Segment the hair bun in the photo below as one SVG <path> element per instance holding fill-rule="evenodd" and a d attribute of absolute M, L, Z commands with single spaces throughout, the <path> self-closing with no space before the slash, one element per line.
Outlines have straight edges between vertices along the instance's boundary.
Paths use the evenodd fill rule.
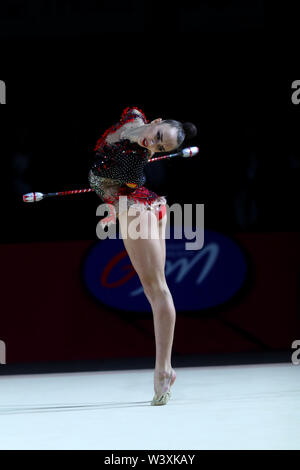
<path fill-rule="evenodd" d="M 187 139 L 191 139 L 195 137 L 196 136 L 198 132 L 196 127 L 193 123 L 187 122 L 186 122 L 182 124 Z"/>

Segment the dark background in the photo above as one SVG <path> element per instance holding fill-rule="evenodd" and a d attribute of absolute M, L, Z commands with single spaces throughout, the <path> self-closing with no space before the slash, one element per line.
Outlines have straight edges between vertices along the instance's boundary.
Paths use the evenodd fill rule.
<path fill-rule="evenodd" d="M 83 2 L 79 0 L 2 0 L 1 5 L 1 35 L 12 37 L 37 36 L 35 37 L 48 36 L 54 37 L 58 36 L 73 37 L 85 34 L 92 35 L 97 35 L 102 32 L 108 33 L 126 32 L 131 33 L 160 31 L 181 32 L 229 32 L 240 33 L 245 31 L 256 32 L 262 30 L 264 22 L 264 2 L 260 0 L 245 0 L 241 2 L 237 0 L 187 0 L 180 5 L 168 0 L 161 2 L 154 0 L 150 2 L 135 0 L 116 0 L 112 2 L 108 0 L 99 1 L 95 0 L 87 0 Z"/>
<path fill-rule="evenodd" d="M 181 76 L 156 78 L 155 74 L 145 78 L 142 71 L 135 71 L 132 65 L 127 65 L 127 73 L 121 68 L 111 63 L 110 74 L 99 78 L 88 70 L 74 76 L 66 71 L 52 87 L 47 78 L 32 77 L 28 90 L 23 89 L 27 100 L 36 95 L 45 96 L 46 103 L 42 106 L 37 103 L 30 103 L 15 110 L 11 104 L 6 107 L 3 125 L 6 157 L 3 163 L 6 176 L 2 187 L 5 212 L 10 221 L 2 230 L 1 237 L 2 241 L 43 240 L 67 238 L 80 239 L 85 238 L 89 239 L 95 236 L 95 211 L 99 201 L 94 194 L 41 201 L 37 204 L 23 204 L 22 194 L 33 191 L 50 192 L 88 187 L 87 176 L 96 142 L 105 129 L 118 120 L 123 109 L 128 106 L 137 106 L 144 111 L 149 120 L 159 117 L 194 122 L 200 134 L 190 144 L 199 145 L 200 155 L 190 160 L 180 159 L 154 163 L 147 167 L 148 187 L 159 193 L 168 195 L 168 203 L 205 203 L 206 226 L 221 230 L 280 230 L 284 228 L 294 230 L 295 220 L 291 211 L 278 218 L 278 208 L 273 206 L 279 198 L 277 175 L 284 184 L 280 191 L 281 202 L 289 202 L 289 196 L 285 193 L 290 187 L 290 181 L 282 179 L 282 172 L 288 163 L 283 161 L 279 168 L 267 157 L 263 139 L 266 116 L 264 105 L 265 83 L 261 73 L 243 74 L 222 73 L 221 77 L 212 74 L 208 76 L 198 72 Z M 7 80 L 7 99 L 9 103 L 14 93 L 14 82 Z M 76 100 L 76 94 L 81 95 L 81 100 Z"/>
<path fill-rule="evenodd" d="M 275 170 L 273 161 L 269 162 L 263 138 L 266 134 L 266 125 L 272 112 L 266 102 L 270 84 L 266 81 L 263 45 L 264 6 L 262 1 L 188 1 L 179 7 L 172 2 L 110 1 L 17 1 L 1 2 L 0 23 L 2 78 L 6 82 L 8 106 L 2 111 L 1 134 L 4 177 L 1 185 L 4 225 L 0 237 L 2 242 L 65 239 L 89 239 L 95 236 L 95 209 L 99 201 L 94 194 L 42 202 L 36 205 L 23 205 L 21 195 L 30 191 L 51 192 L 86 187 L 88 171 L 96 141 L 106 128 L 118 120 L 123 109 L 128 106 L 139 106 L 150 120 L 159 117 L 194 122 L 199 130 L 198 138 L 190 144 L 200 145 L 200 155 L 191 161 L 177 161 L 158 163 L 148 167 L 148 186 L 167 195 L 169 203 L 200 202 L 206 205 L 206 227 L 227 230 L 271 230 L 294 229 L 295 221 L 289 212 L 279 219 L 274 205 L 278 196 L 276 176 L 268 177 Z M 291 188 L 288 174 L 283 189 Z M 267 182 L 274 186 L 266 191 Z"/>
<path fill-rule="evenodd" d="M 93 149 L 100 135 L 119 118 L 125 106 L 136 106 L 142 109 L 150 121 L 158 117 L 194 122 L 198 129 L 198 136 L 189 144 L 201 147 L 199 155 L 189 160 L 180 159 L 155 163 L 147 167 L 147 187 L 167 197 L 169 203 L 205 203 L 205 227 L 230 235 L 241 234 L 241 239 L 255 236 L 259 254 L 266 239 L 276 254 L 277 233 L 286 232 L 281 242 L 283 247 L 290 234 L 293 244 L 299 228 L 298 205 L 300 161 L 298 134 L 300 108 L 291 103 L 291 79 L 283 78 L 273 66 L 270 55 L 266 51 L 263 1 L 186 1 L 180 8 L 171 2 L 141 2 L 53 1 L 2 1 L 0 11 L 1 78 L 7 85 L 7 105 L 1 107 L 0 120 L 1 184 L 0 193 L 2 222 L 0 236 L 2 247 L 13 244 L 24 260 L 36 242 L 48 242 L 96 240 L 96 209 L 100 201 L 94 194 L 55 198 L 34 204 L 23 204 L 22 195 L 30 191 L 51 192 L 88 187 L 87 175 L 93 156 Z M 286 313 L 287 332 L 288 323 L 300 318 L 294 310 Z M 299 270 L 291 263 L 288 274 L 296 282 Z M 264 332 L 260 338 L 265 340 L 264 353 L 276 350 L 276 345 L 268 346 Z M 260 351 L 259 340 L 256 347 L 240 346 L 240 351 Z M 221 352 L 212 342 L 202 353 Z M 110 312 L 103 312 L 109 329 Z M 93 357 L 102 357 L 100 344 Z M 18 292 L 17 286 L 10 285 L 13 293 Z M 253 329 L 259 334 L 259 321 Z M 225 340 L 222 356 L 227 353 Z M 67 319 L 70 312 L 60 312 Z M 66 357 L 73 357 L 71 347 Z M 268 305 L 267 296 L 262 303 Z"/>
<path fill-rule="evenodd" d="M 168 203 L 205 203 L 207 228 L 229 231 L 295 231 L 299 230 L 298 204 L 299 152 L 298 135 L 299 109 L 291 103 L 291 80 L 268 79 L 262 68 L 256 69 L 252 67 L 202 70 L 201 61 L 193 57 L 190 61 L 184 56 L 179 66 L 182 71 L 149 72 L 123 59 L 116 61 L 110 57 L 116 47 L 108 46 L 109 53 L 104 63 L 89 68 L 85 58 L 74 68 L 65 64 L 76 63 L 74 50 L 68 41 L 43 42 L 43 50 L 48 52 L 46 59 L 30 52 L 26 55 L 27 75 L 6 73 L 7 95 L 8 106 L 1 108 L 1 134 L 2 174 L 1 195 L 2 217 L 9 221 L 1 228 L 1 242 L 64 239 L 89 239 L 95 236 L 95 211 L 99 201 L 94 194 L 47 200 L 31 205 L 22 203 L 22 194 L 33 191 L 51 192 L 88 187 L 87 176 L 95 144 L 105 129 L 118 120 L 123 109 L 128 106 L 139 106 L 150 120 L 160 117 L 194 122 L 198 129 L 198 137 L 189 143 L 200 146 L 200 155 L 190 160 L 180 159 L 155 163 L 147 167 L 148 187 L 168 196 Z M 92 50 L 91 39 L 74 40 L 74 44 L 87 44 L 87 49 Z M 17 51 L 22 62 L 22 45 Z M 192 71 L 186 72 L 190 64 Z"/>

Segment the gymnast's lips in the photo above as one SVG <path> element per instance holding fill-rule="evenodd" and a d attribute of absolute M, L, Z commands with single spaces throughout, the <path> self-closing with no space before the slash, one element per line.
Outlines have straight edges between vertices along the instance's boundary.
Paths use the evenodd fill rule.
<path fill-rule="evenodd" d="M 142 141 L 142 145 L 145 147 L 148 147 L 148 142 L 146 138 L 145 137 Z"/>

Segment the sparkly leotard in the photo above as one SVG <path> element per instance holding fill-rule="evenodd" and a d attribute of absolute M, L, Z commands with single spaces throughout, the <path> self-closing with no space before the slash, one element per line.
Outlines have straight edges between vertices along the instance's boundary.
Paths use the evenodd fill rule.
<path fill-rule="evenodd" d="M 120 196 L 127 196 L 127 209 L 132 205 L 137 205 L 141 209 L 154 209 L 156 210 L 167 202 L 165 196 L 159 196 L 143 186 L 146 180 L 144 170 L 150 159 L 150 152 L 145 148 L 126 139 L 120 137 L 122 126 L 131 127 L 136 127 L 137 123 L 136 119 L 140 120 L 139 125 L 147 124 L 148 122 L 144 114 L 136 108 L 126 108 L 122 113 L 120 121 L 108 129 L 97 142 L 95 160 L 89 172 L 89 183 L 91 187 L 104 202 L 107 203 L 107 209 L 112 216 L 111 211 L 114 210 L 117 217 L 120 213 L 119 208 L 119 200 Z M 114 216 L 106 219 L 112 221 Z"/>

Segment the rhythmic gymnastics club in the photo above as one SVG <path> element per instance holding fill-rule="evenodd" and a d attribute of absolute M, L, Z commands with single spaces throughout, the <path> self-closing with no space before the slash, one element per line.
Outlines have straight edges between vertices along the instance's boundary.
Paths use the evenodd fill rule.
<path fill-rule="evenodd" d="M 62 196 L 86 193 L 95 191 L 91 188 L 86 188 L 88 189 L 73 190 L 51 193 L 46 193 L 46 194 L 38 192 L 28 193 L 23 196 L 23 202 L 37 202 L 41 200 L 46 198 L 58 196 Z M 172 158 L 180 156 L 186 158 L 191 157 L 195 155 L 199 152 L 199 147 L 188 147 L 176 153 L 158 157 L 150 159 L 148 163 L 152 163 L 152 162 L 164 159 Z"/>

